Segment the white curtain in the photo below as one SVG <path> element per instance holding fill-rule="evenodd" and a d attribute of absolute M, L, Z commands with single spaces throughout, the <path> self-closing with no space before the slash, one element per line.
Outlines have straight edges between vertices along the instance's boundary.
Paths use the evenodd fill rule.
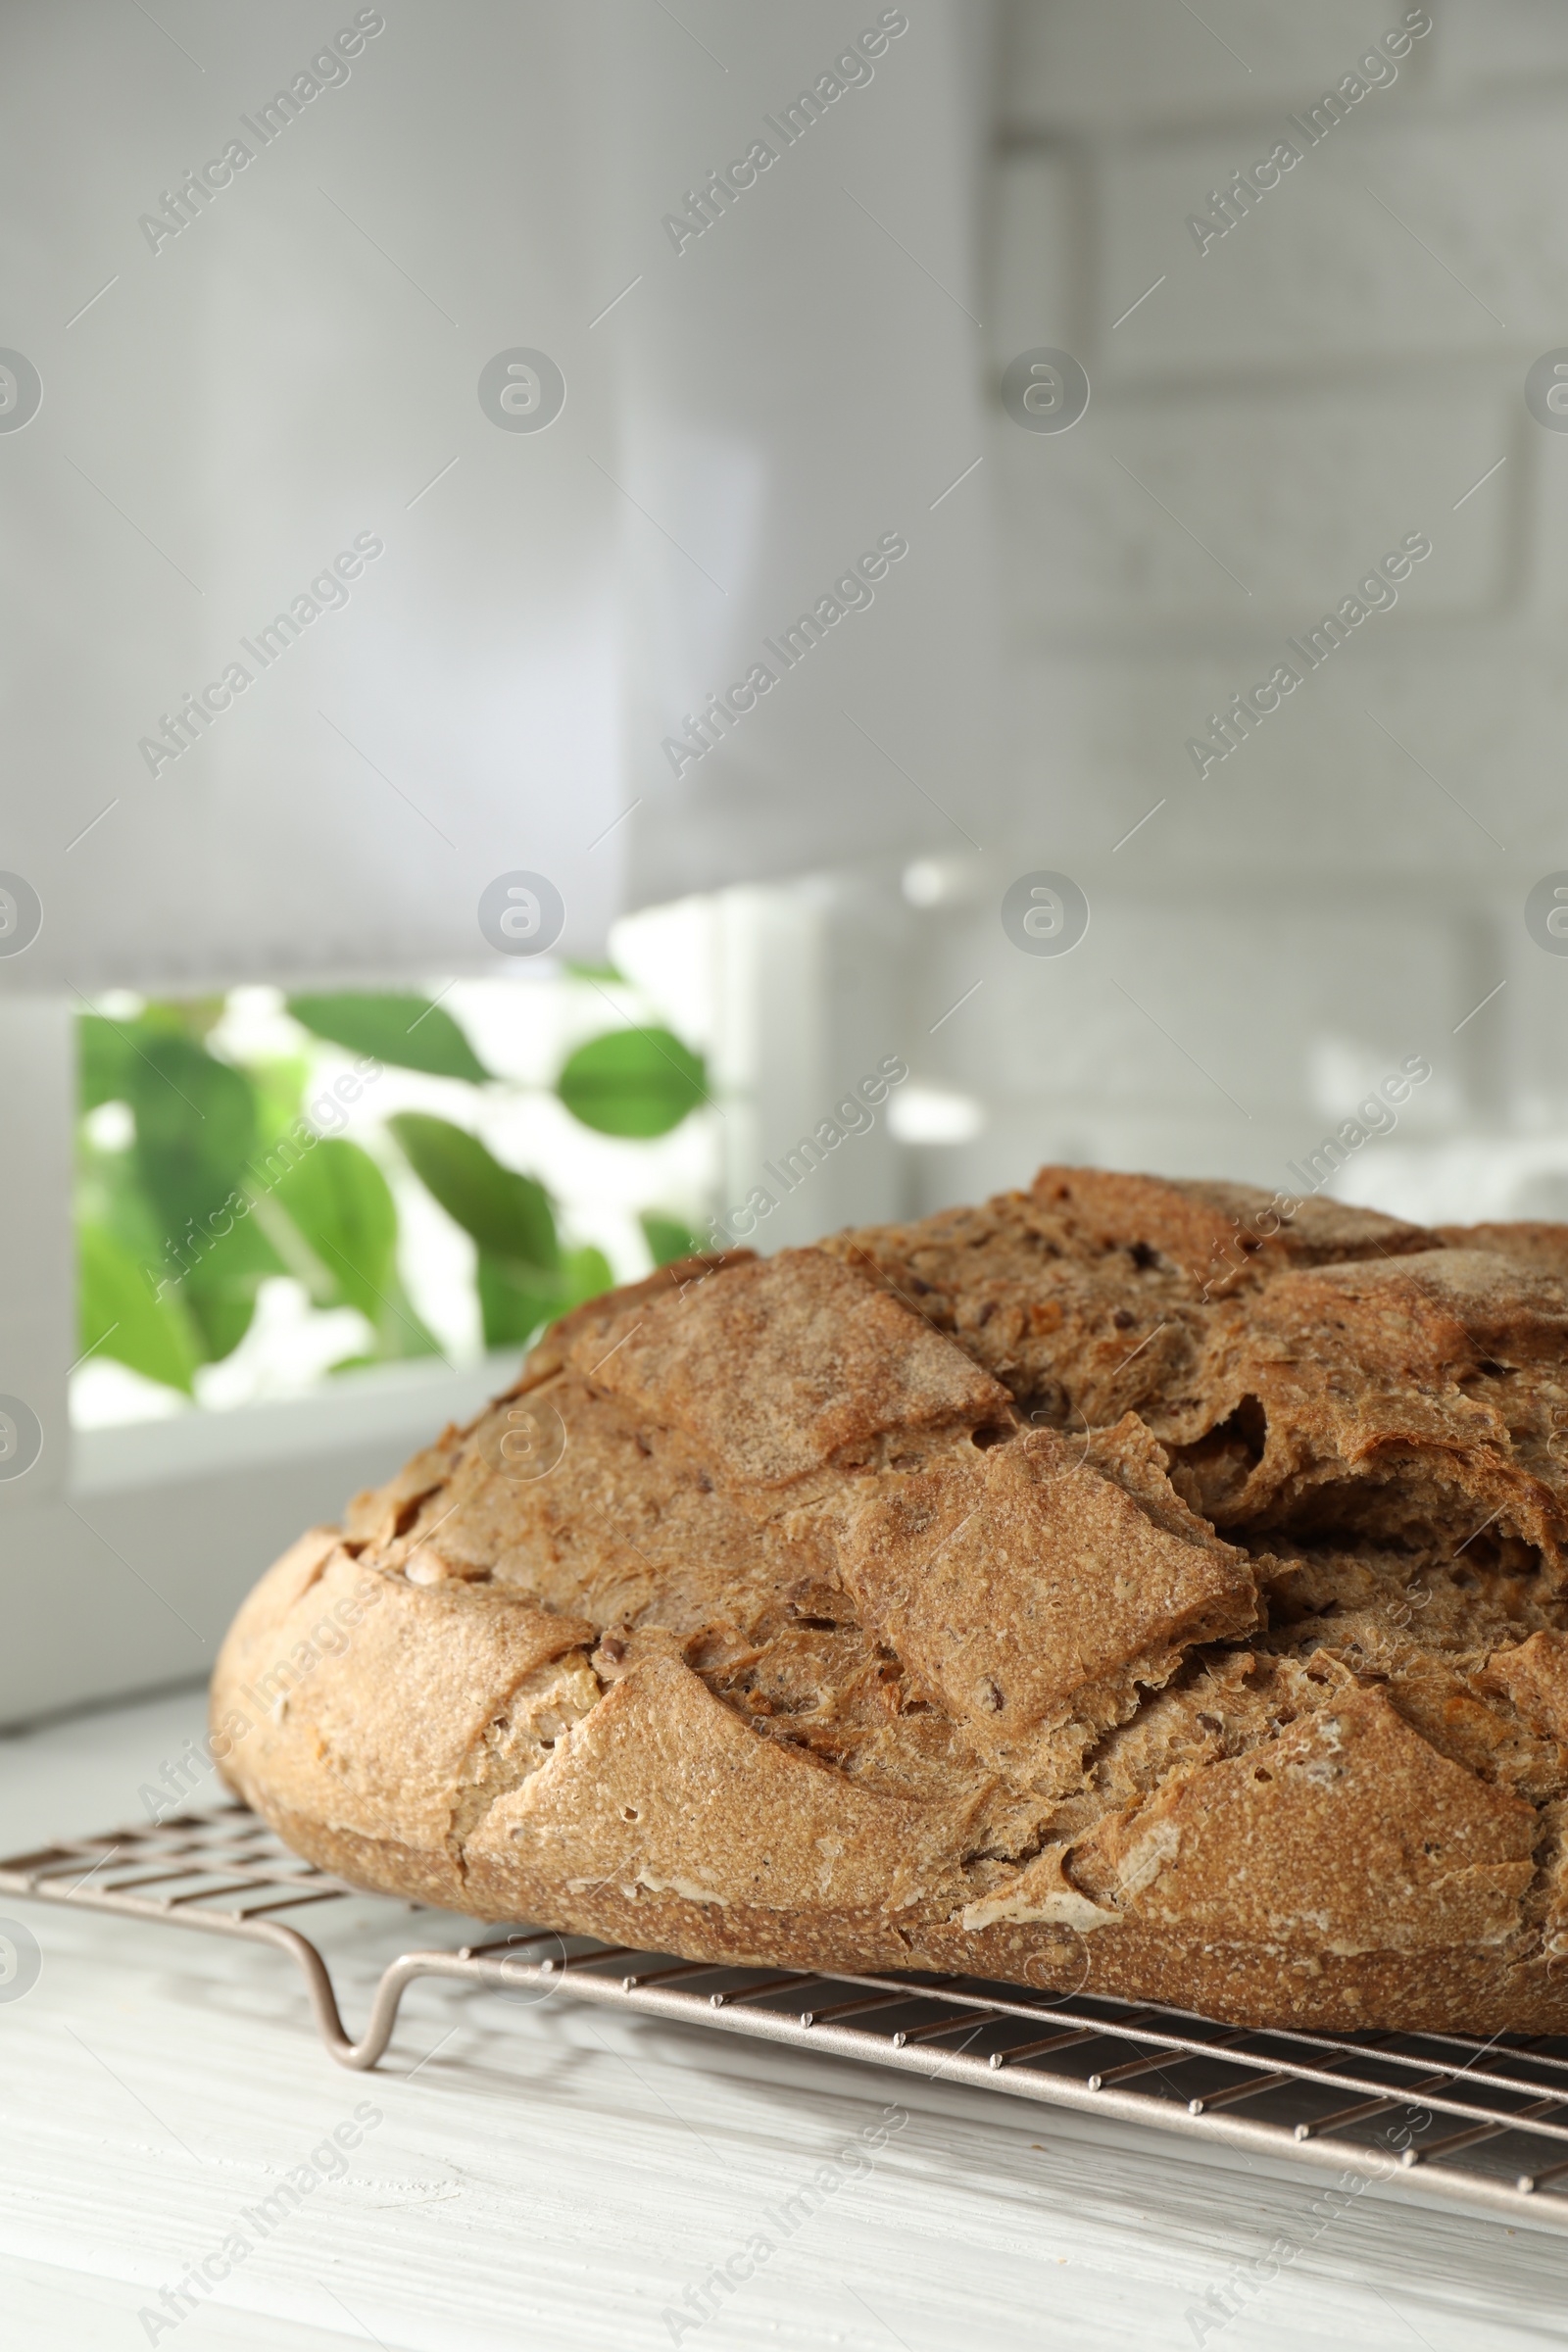
<path fill-rule="evenodd" d="M 738 880 L 984 838 L 992 688 L 974 197 L 984 12 L 956 0 L 762 12 L 699 0 L 345 7 L 330 27 L 314 6 L 231 13 L 15 0 L 5 12 L 13 201 L 0 233 L 9 300 L 0 345 L 0 475 L 7 664 L 0 864 L 37 895 L 42 929 L 20 953 L 0 925 L 0 993 L 503 968 L 476 912 L 486 886 L 516 870 L 546 875 L 564 905 L 564 951 L 592 954 L 618 909 Z M 565 382 L 561 414 L 534 431 L 551 380 L 515 352 L 544 353 Z M 521 389 L 480 404 L 484 369 Z"/>

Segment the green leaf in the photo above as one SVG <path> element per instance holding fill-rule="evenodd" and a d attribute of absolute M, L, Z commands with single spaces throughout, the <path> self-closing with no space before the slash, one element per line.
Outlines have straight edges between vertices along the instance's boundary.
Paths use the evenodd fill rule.
<path fill-rule="evenodd" d="M 272 1057 L 248 1065 L 255 1094 L 259 1150 L 264 1152 L 299 1120 L 303 1110 L 305 1087 L 309 1076 L 309 1065 L 304 1056 Z"/>
<path fill-rule="evenodd" d="M 200 1044 L 222 1018 L 226 999 L 220 994 L 204 997 L 170 1000 L 150 1000 L 144 1004 L 140 1019 L 150 1030 L 180 1034 Z"/>
<path fill-rule="evenodd" d="M 132 1051 L 125 1029 L 97 1014 L 84 1014 L 77 1018 L 76 1031 L 78 1060 L 78 1107 L 83 1113 L 111 1101 L 128 1101 L 130 1091 L 129 1066 Z"/>
<path fill-rule="evenodd" d="M 221 1361 L 234 1351 L 248 1332 L 256 1312 L 256 1285 L 232 1289 L 218 1283 L 209 1284 L 196 1277 L 187 1277 L 181 1293 L 196 1332 L 201 1357 L 203 1361 Z"/>
<path fill-rule="evenodd" d="M 568 1251 L 564 1262 L 566 1291 L 564 1308 L 568 1309 L 599 1296 L 614 1287 L 614 1275 L 608 1259 L 597 1248 L 590 1246 Z"/>
<path fill-rule="evenodd" d="M 476 1279 L 485 1347 L 491 1349 L 527 1345 L 542 1328 L 564 1311 L 559 1278 L 546 1277 L 529 1280 L 515 1264 L 493 1257 L 481 1250 L 477 1260 Z"/>
<path fill-rule="evenodd" d="M 145 1033 L 127 1067 L 136 1133 L 131 1157 L 137 1179 L 167 1240 L 179 1242 L 191 1225 L 200 1232 L 239 1185 L 256 1138 L 256 1101 L 248 1077 L 183 1035 Z"/>
<path fill-rule="evenodd" d="M 596 962 L 566 958 L 564 966 L 569 976 L 587 981 L 596 981 L 608 984 L 628 985 L 625 975 L 612 962 Z"/>
<path fill-rule="evenodd" d="M 394 1275 L 386 1296 L 385 1307 L 376 1325 L 375 1360 L 401 1360 L 443 1353 L 439 1342 L 419 1318 L 399 1278 Z"/>
<path fill-rule="evenodd" d="M 177 1270 L 166 1256 L 161 1227 L 138 1182 L 129 1150 L 106 1151 L 90 1145 L 81 1137 L 77 1151 L 76 1221 L 80 1225 L 102 1225 L 135 1261 L 162 1276 Z"/>
<path fill-rule="evenodd" d="M 411 1306 L 397 1271 L 398 1218 L 392 1192 L 376 1162 L 360 1147 L 343 1139 L 325 1138 L 296 1161 L 272 1189 L 269 1207 L 280 1207 L 308 1249 L 311 1262 L 302 1268 L 317 1306 L 351 1305 L 363 1314 L 375 1332 L 375 1348 L 370 1361 L 438 1353 L 437 1343 Z"/>
<path fill-rule="evenodd" d="M 562 1272 L 554 1277 L 536 1275 L 480 1251 L 476 1272 L 485 1345 L 489 1348 L 526 1345 L 545 1327 L 572 1307 L 613 1287 L 614 1277 L 609 1261 L 597 1248 L 589 1247 L 565 1252 Z"/>
<path fill-rule="evenodd" d="M 662 1266 L 697 1253 L 703 1247 L 701 1240 L 683 1221 L 660 1211 L 648 1210 L 640 1213 L 638 1220 L 656 1266 Z"/>
<path fill-rule="evenodd" d="M 372 1158 L 356 1144 L 328 1137 L 304 1153 L 273 1188 L 272 1197 L 302 1235 L 331 1285 L 331 1297 L 317 1303 L 346 1302 L 358 1308 L 373 1326 L 385 1312 L 384 1300 L 396 1267 L 397 1214 L 390 1188 Z"/>
<path fill-rule="evenodd" d="M 145 1057 L 156 1041 L 173 1036 L 198 1046 L 222 1013 L 223 999 L 215 998 L 173 1002 L 150 1002 L 138 1012 L 121 1020 L 90 1011 L 77 1017 L 78 1108 L 82 1113 L 111 1101 L 132 1101 L 135 1080 L 147 1070 Z"/>
<path fill-rule="evenodd" d="M 210 1221 L 202 1247 L 191 1244 L 179 1254 L 187 1270 L 178 1280 L 179 1294 L 198 1331 L 207 1360 L 222 1360 L 238 1346 L 253 1322 L 261 1282 L 288 1270 L 254 1212 L 232 1216 L 226 1208 L 219 1212 L 218 1224 L 230 1226 L 227 1232 L 215 1232 Z M 179 1273 L 172 1260 L 160 1271 Z"/>
<path fill-rule="evenodd" d="M 84 1222 L 78 1232 L 79 1345 L 97 1355 L 110 1355 L 144 1376 L 190 1396 L 201 1351 L 183 1303 L 167 1293 L 159 1298 L 136 1257 L 105 1227 Z"/>
<path fill-rule="evenodd" d="M 178 1305 L 182 1333 L 197 1361 L 219 1360 L 232 1352 L 251 1326 L 261 1280 L 286 1269 L 245 1207 L 255 1187 L 239 1153 L 254 1111 L 246 1079 L 207 1054 L 176 1023 L 159 1020 L 109 1030 L 125 1052 L 121 1072 L 136 1117 L 136 1144 L 126 1152 L 104 1152 L 83 1143 L 78 1150 L 80 1223 L 98 1227 Z"/>
<path fill-rule="evenodd" d="M 392 994 L 341 993 L 291 997 L 286 1004 L 291 1016 L 316 1035 L 361 1054 L 432 1075 L 485 1084 L 492 1075 L 476 1056 L 465 1033 L 449 1013 L 420 996 Z"/>
<path fill-rule="evenodd" d="M 534 1179 L 501 1165 L 477 1137 L 452 1123 L 424 1113 L 404 1112 L 387 1122 L 419 1178 L 449 1215 L 472 1237 L 483 1253 L 538 1276 L 555 1274 L 560 1269 L 561 1255 L 549 1195 Z"/>
<path fill-rule="evenodd" d="M 602 1133 L 625 1137 L 647 1138 L 665 1134 L 710 1097 L 704 1060 L 664 1027 L 635 1027 L 607 1033 L 580 1046 L 568 1058 L 556 1083 L 560 1099 L 580 1122 Z"/>

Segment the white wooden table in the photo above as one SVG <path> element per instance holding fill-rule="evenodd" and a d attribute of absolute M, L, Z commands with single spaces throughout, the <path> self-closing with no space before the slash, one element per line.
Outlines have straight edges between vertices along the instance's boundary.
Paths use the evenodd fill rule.
<path fill-rule="evenodd" d="M 1202 2343 L 1234 2352 L 1372 2344 L 1447 2352 L 1568 2341 L 1568 2239 L 1398 2203 L 1375 2186 L 1324 2229 L 1307 2213 L 1322 2181 L 1135 2130 L 556 1999 L 537 2006 L 430 1982 L 410 1991 L 390 2056 L 369 2076 L 340 2071 L 319 2046 L 298 1977 L 267 1950 L 2 1899 L 42 1947 L 42 1974 L 24 1998 L 0 2002 L 0 2332 L 7 2352 L 93 2352 L 151 2343 L 206 2348 L 383 2346 L 386 2352 L 632 2352 L 672 2343 L 805 2352 L 1013 2352 L 1035 2346 L 1136 2352 Z M 142 1817 L 136 1789 L 201 1727 L 201 1697 L 193 1691 L 0 1740 L 0 1852 Z M 378 2116 L 353 2151 L 265 2229 L 242 2223 L 368 2102 Z M 238 2223 L 252 2249 L 178 2325 L 169 2326 L 161 2292 L 220 2248 Z M 739 2285 L 699 2325 L 685 2293 L 760 2234 L 773 2249 Z M 392 1913 L 377 1950 L 364 1949 L 339 1988 L 354 2028 L 381 1959 L 428 1936 Z M 1270 2285 L 1236 2297 L 1235 2276 L 1284 2233 L 1305 2247 Z M 826 2164 L 840 2184 L 787 2236 L 771 2217 Z M 891 2104 L 905 2118 L 872 2160 L 846 2167 L 839 2153 Z M 1209 2290 L 1238 2304 L 1229 2326 L 1204 2325 Z"/>

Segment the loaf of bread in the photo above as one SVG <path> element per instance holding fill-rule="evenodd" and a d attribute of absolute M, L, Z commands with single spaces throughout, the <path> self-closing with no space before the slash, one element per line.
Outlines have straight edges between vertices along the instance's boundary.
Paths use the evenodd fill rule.
<path fill-rule="evenodd" d="M 541 1339 L 507 1396 L 292 1547 L 251 1593 L 225 1642 L 213 1685 L 214 1749 L 232 1788 L 303 1854 L 347 1879 L 487 1920 L 522 1920 L 691 1957 L 846 1970 L 924 1969 L 1165 2002 L 1221 2018 L 1330 2029 L 1568 2032 L 1568 1227 L 1426 1229 L 1323 1200 L 1283 1205 L 1250 1188 L 1046 1167 L 1028 1190 L 910 1225 L 840 1233 L 813 1249 L 693 1259 L 577 1309 Z"/>

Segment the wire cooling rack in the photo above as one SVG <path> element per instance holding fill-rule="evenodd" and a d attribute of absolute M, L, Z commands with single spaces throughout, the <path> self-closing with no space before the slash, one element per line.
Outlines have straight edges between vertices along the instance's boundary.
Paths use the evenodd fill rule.
<path fill-rule="evenodd" d="M 247 1808 L 226 1804 L 95 1837 L 69 1839 L 0 1862 L 0 1893 L 267 1943 L 289 1954 L 301 1969 L 328 2051 L 347 2068 L 371 2068 L 389 2046 L 404 1989 L 418 1977 L 451 1978 L 496 1991 L 562 1992 L 594 2003 L 956 2082 L 1050 2105 L 1102 2114 L 1259 2154 L 1395 2181 L 1474 2210 L 1568 2231 L 1568 2037 L 1356 2034 L 1237 2029 L 1171 2009 L 939 1976 L 811 1974 L 687 1961 L 519 1926 L 468 1946 L 407 1950 L 384 1969 L 360 2039 L 345 2033 L 328 1965 L 317 1943 L 278 1914 L 338 1903 L 451 1922 L 451 1915 L 369 1895 L 299 1859 Z"/>

